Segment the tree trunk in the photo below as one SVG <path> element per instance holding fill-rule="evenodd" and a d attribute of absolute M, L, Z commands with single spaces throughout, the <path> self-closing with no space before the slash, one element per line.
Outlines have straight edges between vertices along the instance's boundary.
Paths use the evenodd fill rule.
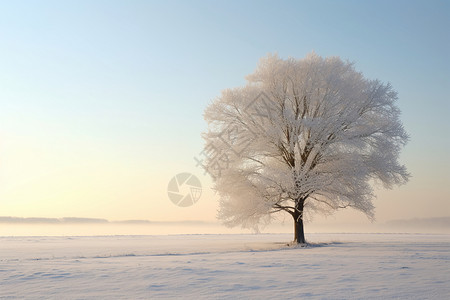
<path fill-rule="evenodd" d="M 294 221 L 294 243 L 302 244 L 306 244 L 306 242 L 304 233 L 303 216 L 303 211 L 304 199 L 298 199 L 296 207 L 296 211 L 292 214 Z"/>
<path fill-rule="evenodd" d="M 304 230 L 303 221 L 302 217 L 295 218 L 294 216 L 294 243 L 305 244 L 306 242 L 304 234 Z"/>

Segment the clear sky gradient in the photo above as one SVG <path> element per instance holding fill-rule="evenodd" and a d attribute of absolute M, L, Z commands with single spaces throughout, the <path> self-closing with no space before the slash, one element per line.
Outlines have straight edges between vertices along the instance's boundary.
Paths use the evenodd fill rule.
<path fill-rule="evenodd" d="M 381 220 L 450 216 L 450 134 L 450 1 L 110 1 L 103 1 L 3 1 L 0 5 L 0 215 L 20 217 L 85 217 L 115 220 L 142 219 L 166 221 L 189 220 L 216 220 L 217 198 L 211 190 L 211 181 L 195 163 L 194 159 L 202 150 L 201 132 L 206 129 L 202 111 L 223 89 L 244 84 L 246 75 L 253 72 L 260 58 L 268 53 L 276 53 L 285 58 L 290 56 L 301 58 L 313 51 L 322 56 L 336 55 L 354 62 L 366 77 L 390 82 L 398 92 L 403 122 L 412 139 L 400 156 L 413 176 L 409 184 L 390 191 L 377 191 L 377 220 Z M 190 172 L 198 176 L 204 187 L 202 198 L 193 207 L 181 208 L 171 203 L 167 195 L 167 184 L 172 177 L 181 172 Z M 355 214 L 338 214 L 337 221 L 360 220 Z"/>

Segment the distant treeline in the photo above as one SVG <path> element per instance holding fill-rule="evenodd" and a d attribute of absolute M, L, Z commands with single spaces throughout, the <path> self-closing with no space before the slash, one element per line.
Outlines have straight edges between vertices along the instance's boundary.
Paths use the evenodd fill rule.
<path fill-rule="evenodd" d="M 10 217 L 0 217 L 0 223 L 27 223 L 25 224 L 34 223 L 56 224 L 65 223 L 108 223 L 109 221 L 105 219 L 91 218 L 78 218 L 74 217 L 58 218 L 43 218 L 31 217 L 27 218 L 17 217 Z"/>
<path fill-rule="evenodd" d="M 111 223 L 148 223 L 151 221 L 143 220 L 139 220 L 117 221 L 112 222 L 105 219 L 95 218 L 81 218 L 75 217 L 53 218 L 41 218 L 31 217 L 27 218 L 17 217 L 8 217 L 10 216 L 2 217 L 0 215 L 0 223 L 8 223 L 41 224 L 89 224 L 96 223 L 94 224 Z"/>
<path fill-rule="evenodd" d="M 142 220 L 130 220 L 114 221 L 110 221 L 106 219 L 96 218 L 83 218 L 75 217 L 53 218 L 44 218 L 30 217 L 26 218 L 22 217 L 0 216 L 0 223 L 19 224 L 156 224 L 154 225 L 161 224 L 169 225 L 172 224 L 201 225 L 206 225 L 211 224 L 210 222 L 196 221 L 190 221 L 170 222 Z"/>

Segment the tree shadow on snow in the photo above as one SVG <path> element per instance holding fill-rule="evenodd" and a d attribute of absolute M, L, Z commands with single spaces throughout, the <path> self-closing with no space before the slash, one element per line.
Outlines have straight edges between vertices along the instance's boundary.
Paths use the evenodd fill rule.
<path fill-rule="evenodd" d="M 301 244 L 293 242 L 286 243 L 285 245 L 290 249 L 296 249 L 313 248 L 326 247 L 330 247 L 344 244 L 343 242 L 331 241 L 333 242 L 329 242 L 311 243 L 305 243 Z"/>

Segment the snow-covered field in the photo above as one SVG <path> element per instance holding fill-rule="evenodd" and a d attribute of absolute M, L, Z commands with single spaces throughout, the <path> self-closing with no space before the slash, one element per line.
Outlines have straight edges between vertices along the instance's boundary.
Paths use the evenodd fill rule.
<path fill-rule="evenodd" d="M 263 234 L 259 235 L 179 235 L 157 236 L 101 236 L 79 237 L 0 237 L 0 299 L 142 299 L 165 298 L 187 299 L 191 298 L 266 299 L 278 298 L 347 299 L 450 299 L 450 235 L 396 234 L 311 234 L 306 237 L 313 245 L 306 248 L 293 248 L 285 245 L 292 238 L 290 234 Z"/>

